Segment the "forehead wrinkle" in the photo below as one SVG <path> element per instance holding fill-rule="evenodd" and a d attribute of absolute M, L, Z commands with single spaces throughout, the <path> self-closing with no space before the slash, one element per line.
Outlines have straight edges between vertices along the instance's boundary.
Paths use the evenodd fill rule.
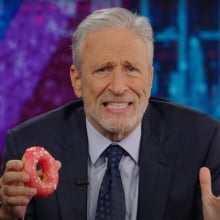
<path fill-rule="evenodd" d="M 100 60 L 96 63 L 100 66 L 115 66 L 116 64 L 115 60 L 114 62 L 112 58 L 106 57 L 102 57 L 104 58 Z"/>
<path fill-rule="evenodd" d="M 127 66 L 132 65 L 132 63 L 134 64 L 136 62 L 129 62 L 131 61 L 126 60 L 122 60 L 122 59 L 118 61 L 110 61 L 102 62 L 104 63 L 100 65 L 103 66 L 110 66 L 114 67 L 118 65 L 118 64 L 123 66 Z"/>

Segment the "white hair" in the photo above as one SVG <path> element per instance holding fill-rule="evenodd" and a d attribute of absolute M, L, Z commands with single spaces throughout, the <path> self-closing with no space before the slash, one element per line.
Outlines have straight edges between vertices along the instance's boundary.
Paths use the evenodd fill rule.
<path fill-rule="evenodd" d="M 86 37 L 91 33 L 110 28 L 122 28 L 133 31 L 139 35 L 146 43 L 149 49 L 150 55 L 149 60 L 149 64 L 152 65 L 153 61 L 153 52 L 154 48 L 153 43 L 153 31 L 151 25 L 146 17 L 135 14 L 126 9 L 117 7 L 115 8 L 110 8 L 106 9 L 96 10 L 85 18 L 78 26 L 72 37 L 72 55 L 73 63 L 78 71 L 80 72 L 81 61 L 80 56 L 80 49 Z"/>

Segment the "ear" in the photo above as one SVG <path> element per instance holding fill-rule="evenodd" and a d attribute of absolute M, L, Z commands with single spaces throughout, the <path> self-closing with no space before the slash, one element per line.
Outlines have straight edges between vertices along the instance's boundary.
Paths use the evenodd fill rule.
<path fill-rule="evenodd" d="M 82 94 L 81 89 L 81 77 L 77 70 L 76 69 L 74 65 L 71 65 L 70 70 L 70 77 L 72 86 L 76 96 L 79 98 L 80 98 Z"/>
<path fill-rule="evenodd" d="M 150 68 L 149 75 L 149 85 L 152 89 L 153 81 L 154 70 L 153 66 Z"/>

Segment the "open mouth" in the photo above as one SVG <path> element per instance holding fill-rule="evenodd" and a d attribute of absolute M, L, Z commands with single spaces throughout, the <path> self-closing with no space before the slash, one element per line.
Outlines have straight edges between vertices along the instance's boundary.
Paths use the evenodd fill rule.
<path fill-rule="evenodd" d="M 103 103 L 106 108 L 114 110 L 126 109 L 128 107 L 133 103 L 131 102 L 105 102 Z"/>

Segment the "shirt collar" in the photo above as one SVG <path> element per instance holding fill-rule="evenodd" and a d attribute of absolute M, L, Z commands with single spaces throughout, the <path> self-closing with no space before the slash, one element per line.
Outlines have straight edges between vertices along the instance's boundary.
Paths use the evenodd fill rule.
<path fill-rule="evenodd" d="M 89 151 L 89 155 L 92 163 L 95 164 L 97 160 L 105 149 L 111 144 L 112 144 L 112 141 L 106 138 L 95 129 L 90 122 L 86 119 L 86 124 L 88 137 Z M 141 122 L 136 129 L 127 137 L 121 141 L 116 143 L 118 144 L 125 150 L 126 150 L 136 163 L 138 163 L 141 134 Z"/>

